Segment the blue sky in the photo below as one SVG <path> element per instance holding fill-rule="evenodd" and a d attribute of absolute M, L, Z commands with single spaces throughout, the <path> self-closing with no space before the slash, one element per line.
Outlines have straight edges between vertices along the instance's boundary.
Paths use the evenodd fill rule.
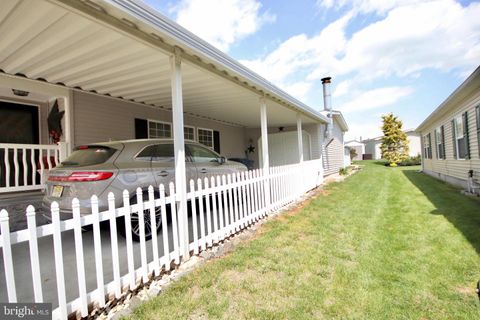
<path fill-rule="evenodd" d="M 392 112 L 404 121 L 404 128 L 416 128 L 480 63 L 480 2 L 447 0 L 425 1 L 401 0 L 327 0 L 309 1 L 305 0 L 289 1 L 229 0 L 190 0 L 172 1 L 146 0 L 145 2 L 258 73 L 298 99 L 319 110 L 323 108 L 321 77 L 332 76 L 332 103 L 334 108 L 342 111 L 350 127 L 346 139 L 374 137 L 380 135 L 381 115 Z"/>

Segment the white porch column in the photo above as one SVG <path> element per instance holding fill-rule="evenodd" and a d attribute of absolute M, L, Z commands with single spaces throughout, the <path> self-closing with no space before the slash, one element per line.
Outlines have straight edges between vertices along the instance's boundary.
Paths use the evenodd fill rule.
<path fill-rule="evenodd" d="M 302 163 L 304 159 L 303 158 L 303 140 L 302 127 L 301 114 L 299 113 L 298 112 L 296 116 L 297 124 L 297 129 L 298 145 L 298 149 L 299 163 Z"/>
<path fill-rule="evenodd" d="M 73 95 L 71 91 L 68 96 L 63 97 L 65 115 L 64 118 L 65 127 L 64 125 L 64 138 L 66 145 L 66 149 L 65 147 L 66 152 L 65 156 L 69 156 L 74 146 L 74 130 L 73 125 L 74 127 L 73 110 Z M 63 160 L 65 159 L 60 159 Z"/>
<path fill-rule="evenodd" d="M 260 100 L 260 108 L 261 130 L 262 153 L 263 167 L 263 173 L 267 178 L 264 184 L 265 196 L 265 200 L 267 211 L 268 212 L 270 211 L 271 201 L 270 193 L 269 168 L 269 156 L 268 137 L 267 114 L 267 108 L 265 98 L 261 97 Z"/>
<path fill-rule="evenodd" d="M 319 146 L 319 155 L 320 175 L 320 179 L 319 184 L 322 183 L 323 183 L 324 177 L 324 173 L 323 154 L 324 134 L 323 127 L 319 122 L 317 125 L 317 133 Z"/>
<path fill-rule="evenodd" d="M 171 71 L 172 108 L 173 131 L 174 141 L 175 165 L 175 187 L 178 217 L 179 227 L 180 252 L 186 260 L 189 258 L 188 235 L 188 222 L 187 209 L 186 186 L 185 146 L 184 141 L 183 101 L 181 65 L 181 58 L 179 52 L 177 51 L 170 57 Z"/>

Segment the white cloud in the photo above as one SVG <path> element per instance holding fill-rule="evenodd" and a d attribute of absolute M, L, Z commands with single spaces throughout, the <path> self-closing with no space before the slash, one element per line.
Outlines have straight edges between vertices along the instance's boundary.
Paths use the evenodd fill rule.
<path fill-rule="evenodd" d="M 364 123 L 366 122 L 349 122 L 349 131 L 345 135 L 345 141 L 351 140 L 358 139 L 363 139 L 374 138 L 382 135 L 381 126 L 381 120 L 380 118 L 376 121 L 370 122 Z"/>
<path fill-rule="evenodd" d="M 312 66 L 322 65 L 333 70 L 336 63 L 336 55 L 341 53 L 346 44 L 344 30 L 352 16 L 348 14 L 328 26 L 319 34 L 313 38 L 309 38 L 304 34 L 297 35 L 290 38 L 284 42 L 272 52 L 265 57 L 254 60 L 241 60 L 240 62 L 260 74 L 291 94 L 295 95 L 294 91 L 288 91 L 288 88 L 298 88 L 301 81 L 303 89 L 307 87 L 306 83 L 310 84 L 308 87 L 312 86 L 314 82 L 307 78 L 306 80 L 296 80 L 291 77 L 301 70 L 308 72 L 312 71 Z"/>
<path fill-rule="evenodd" d="M 358 12 L 366 13 L 375 12 L 379 14 L 383 14 L 389 10 L 401 6 L 411 4 L 418 3 L 418 0 L 335 0 L 317 0 L 316 2 L 317 6 L 321 9 L 333 9 L 338 10 L 342 8 L 347 7 L 351 8 L 353 11 Z"/>
<path fill-rule="evenodd" d="M 352 81 L 350 80 L 345 80 L 339 83 L 335 86 L 335 90 L 333 92 L 333 97 L 337 98 L 343 96 L 344 96 L 351 92 L 350 91 L 352 86 Z"/>
<path fill-rule="evenodd" d="M 339 108 L 344 113 L 356 112 L 379 108 L 388 106 L 393 104 L 412 93 L 413 89 L 409 87 L 400 87 L 396 86 L 394 87 L 387 87 L 370 90 L 364 92 L 355 97 L 347 103 L 342 104 Z"/>
<path fill-rule="evenodd" d="M 275 21 L 275 16 L 267 12 L 261 12 L 261 3 L 256 0 L 183 0 L 171 10 L 176 16 L 176 21 L 181 25 L 215 46 L 221 50 L 228 51 L 231 45 L 238 41 L 259 30 L 263 24 Z"/>
<path fill-rule="evenodd" d="M 291 84 L 293 76 L 299 73 L 308 74 L 305 79 L 294 78 L 298 81 L 316 83 L 321 78 L 327 76 L 349 78 L 350 84 L 337 85 L 334 96 L 347 96 L 358 89 L 359 84 L 366 86 L 373 81 L 390 77 L 409 78 L 418 77 L 422 71 L 432 69 L 447 72 L 454 70 L 459 75 L 467 74 L 475 68 L 480 60 L 480 3 L 472 3 L 465 8 L 452 0 L 424 1 L 412 3 L 412 1 L 354 0 L 342 0 L 338 2 L 325 0 L 318 3 L 326 8 L 339 8 L 349 5 L 354 9 L 322 30 L 319 34 L 309 37 L 304 34 L 294 36 L 284 42 L 268 55 L 252 61 L 241 61 L 246 65 L 283 88 Z M 346 30 L 353 19 L 363 12 L 385 13 L 380 20 L 356 31 L 348 39 Z"/>

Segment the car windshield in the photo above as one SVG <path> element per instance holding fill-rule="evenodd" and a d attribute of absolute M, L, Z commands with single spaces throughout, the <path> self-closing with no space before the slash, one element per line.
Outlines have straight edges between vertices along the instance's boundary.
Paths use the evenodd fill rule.
<path fill-rule="evenodd" d="M 111 148 L 103 146 L 87 146 L 78 148 L 66 159 L 61 163 L 61 167 L 70 167 L 87 166 L 100 164 L 106 162 L 116 151 L 116 149 Z"/>

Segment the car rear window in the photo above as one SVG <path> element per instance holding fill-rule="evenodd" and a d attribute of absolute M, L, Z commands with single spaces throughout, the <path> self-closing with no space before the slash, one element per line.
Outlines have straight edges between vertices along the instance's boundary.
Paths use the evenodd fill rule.
<path fill-rule="evenodd" d="M 80 147 L 74 150 L 68 158 L 61 162 L 61 167 L 68 167 L 89 166 L 94 165 L 101 164 L 107 161 L 116 151 L 116 149 L 111 148 L 103 146 L 83 146 L 85 147 Z"/>

